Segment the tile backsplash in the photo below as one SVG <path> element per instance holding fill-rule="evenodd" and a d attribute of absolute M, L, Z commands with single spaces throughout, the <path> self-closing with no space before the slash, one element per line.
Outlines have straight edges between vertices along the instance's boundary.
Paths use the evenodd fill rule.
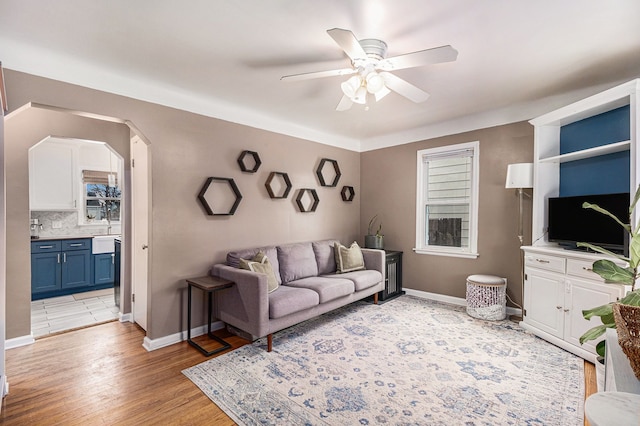
<path fill-rule="evenodd" d="M 77 236 L 103 235 L 108 233 L 108 224 L 104 222 L 88 225 L 78 225 L 78 211 L 31 211 L 31 219 L 38 219 L 42 226 L 40 233 L 40 237 Z M 121 225 L 111 224 L 111 234 L 121 234 Z M 53 228 L 54 222 L 60 225 L 60 228 Z"/>

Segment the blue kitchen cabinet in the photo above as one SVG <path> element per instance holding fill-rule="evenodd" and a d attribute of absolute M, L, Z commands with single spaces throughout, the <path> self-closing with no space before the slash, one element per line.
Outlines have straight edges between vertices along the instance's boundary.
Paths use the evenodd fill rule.
<path fill-rule="evenodd" d="M 32 293 L 46 292 L 51 291 L 60 290 L 61 286 L 61 273 L 60 252 L 56 253 L 37 253 L 31 255 L 31 273 Z"/>
<path fill-rule="evenodd" d="M 114 253 L 105 253 L 93 255 L 94 272 L 93 281 L 95 285 L 109 284 L 113 284 L 114 280 Z"/>
<path fill-rule="evenodd" d="M 71 293 L 67 290 L 91 286 L 91 238 L 86 239 L 31 241 L 32 300 Z"/>

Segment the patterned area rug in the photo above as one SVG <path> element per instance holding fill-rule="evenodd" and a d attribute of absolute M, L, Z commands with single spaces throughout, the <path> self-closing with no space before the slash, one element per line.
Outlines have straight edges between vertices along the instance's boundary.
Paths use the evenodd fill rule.
<path fill-rule="evenodd" d="M 583 421 L 584 379 L 583 360 L 524 331 L 514 323 L 507 321 L 494 322 L 478 320 L 468 316 L 463 308 L 406 296 L 381 305 L 358 302 L 275 334 L 273 352 L 268 353 L 263 339 L 183 371 L 203 392 L 235 421 L 241 425 L 285 424 L 308 425 L 543 425 L 581 425 Z"/>

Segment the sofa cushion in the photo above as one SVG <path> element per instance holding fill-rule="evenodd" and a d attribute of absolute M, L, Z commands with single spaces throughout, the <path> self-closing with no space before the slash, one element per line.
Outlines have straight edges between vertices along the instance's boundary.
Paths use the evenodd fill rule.
<path fill-rule="evenodd" d="M 336 264 L 334 250 L 334 245 L 340 241 L 335 240 L 324 240 L 322 241 L 312 242 L 312 246 L 315 256 L 319 275 L 335 273 L 336 269 Z"/>
<path fill-rule="evenodd" d="M 360 248 L 356 242 L 354 241 L 349 248 L 345 247 L 339 243 L 335 243 L 334 250 L 335 250 L 336 272 L 342 273 L 365 269 L 363 256 Z"/>
<path fill-rule="evenodd" d="M 235 268 L 239 268 L 239 263 L 240 259 L 251 259 L 255 257 L 257 253 L 261 251 L 268 257 L 273 269 L 278 284 L 283 283 L 279 271 L 279 265 L 276 247 L 274 246 L 269 246 L 267 247 L 246 249 L 229 252 L 227 255 L 227 265 Z"/>
<path fill-rule="evenodd" d="M 361 271 L 356 271 L 345 273 L 329 275 L 325 275 L 324 277 L 335 279 L 335 278 L 339 278 L 351 280 L 355 286 L 355 291 L 360 291 L 375 285 L 382 281 L 382 275 L 379 271 L 375 270 L 359 270 Z"/>
<path fill-rule="evenodd" d="M 304 288 L 312 290 L 318 293 L 320 303 L 324 303 L 332 300 L 352 294 L 355 289 L 354 282 L 350 280 L 341 278 L 341 276 L 336 276 L 332 278 L 324 277 L 310 277 L 292 281 L 285 285 L 298 288 Z"/>
<path fill-rule="evenodd" d="M 319 304 L 319 295 L 315 291 L 303 288 L 299 288 L 284 286 L 280 286 L 278 289 L 269 295 L 269 318 L 280 318 L 285 316 L 291 314 L 311 308 Z"/>
<path fill-rule="evenodd" d="M 253 272 L 259 273 L 267 275 L 268 291 L 270 293 L 276 290 L 279 286 L 273 269 L 268 257 L 260 250 L 251 260 L 240 259 L 239 264 L 239 268 L 250 270 Z"/>
<path fill-rule="evenodd" d="M 280 270 L 280 275 L 282 279 L 282 283 L 287 283 L 294 280 L 318 275 L 318 270 L 311 242 L 299 243 L 277 246 L 277 252 Z"/>

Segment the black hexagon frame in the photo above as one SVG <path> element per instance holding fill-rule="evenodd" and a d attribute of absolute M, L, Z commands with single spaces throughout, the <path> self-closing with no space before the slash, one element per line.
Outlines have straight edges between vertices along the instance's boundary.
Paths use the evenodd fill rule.
<path fill-rule="evenodd" d="M 315 212 L 319 203 L 319 199 L 317 193 L 315 189 L 307 188 L 299 189 L 298 194 L 296 198 L 296 203 L 300 212 L 306 213 L 309 212 Z M 302 199 L 305 193 L 309 193 L 312 198 L 313 198 L 313 202 L 308 211 L 303 204 Z"/>
<path fill-rule="evenodd" d="M 283 172 L 271 172 L 268 178 L 265 183 L 265 186 L 269 195 L 273 199 L 286 199 L 291 191 L 292 185 L 287 173 Z M 275 178 L 281 179 L 285 185 L 284 191 L 280 194 L 275 194 L 271 185 L 271 184 Z"/>
<path fill-rule="evenodd" d="M 341 176 L 341 172 L 339 168 L 338 164 L 336 160 L 326 158 L 322 158 L 316 171 L 316 173 L 320 182 L 321 186 L 330 187 L 336 187 Z M 326 183 L 323 173 L 323 169 L 326 163 L 332 163 L 335 174 L 335 177 L 331 183 Z"/>
<path fill-rule="evenodd" d="M 242 196 L 233 178 L 208 177 L 205 183 L 197 197 L 203 206 L 206 211 L 208 215 L 217 216 L 224 216 L 233 215 L 237 209 L 240 203 Z M 235 200 L 233 205 L 229 211 L 221 213 L 219 212 L 215 212 L 206 199 L 205 195 L 209 187 L 213 181 L 227 182 L 229 186 L 235 197 Z"/>
<path fill-rule="evenodd" d="M 254 151 L 244 150 L 240 155 L 237 160 L 240 167 L 241 171 L 251 173 L 256 173 L 262 163 L 258 153 Z M 247 155 L 251 155 L 254 161 L 254 165 L 250 170 L 246 165 L 244 161 Z"/>
<path fill-rule="evenodd" d="M 353 200 L 355 196 L 355 191 L 353 187 L 354 186 L 343 186 L 342 190 L 341 191 L 341 197 L 343 201 L 348 202 L 353 201 Z"/>

